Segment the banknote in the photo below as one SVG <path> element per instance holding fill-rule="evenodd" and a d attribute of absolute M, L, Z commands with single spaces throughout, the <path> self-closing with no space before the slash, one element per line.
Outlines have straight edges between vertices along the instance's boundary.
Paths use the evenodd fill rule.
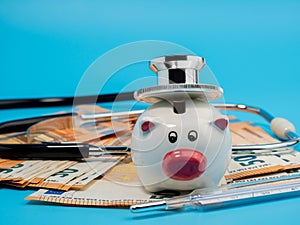
<path fill-rule="evenodd" d="M 44 164 L 45 163 L 47 164 L 49 162 L 39 162 L 38 160 L 31 160 L 29 161 L 25 161 L 5 170 L 0 173 L 0 181 L 7 180 L 12 180 L 10 181 L 18 180 L 22 179 L 22 175 L 29 174 L 30 172 L 34 172 L 34 170 L 40 166 L 40 163 Z"/>
<path fill-rule="evenodd" d="M 188 192 L 182 193 L 174 191 L 165 191 L 154 193 L 150 193 L 146 191 L 140 186 L 123 186 L 119 184 L 106 181 L 107 180 L 96 180 L 89 186 L 85 189 L 76 191 L 66 191 L 68 192 L 51 190 L 41 189 L 25 198 L 27 200 L 31 200 L 49 202 L 57 203 L 65 205 L 86 206 L 111 207 L 129 207 L 134 204 L 136 204 L 161 200 L 188 194 Z M 274 182 L 270 183 L 261 183 L 253 184 L 250 186 L 244 186 L 228 187 L 237 191 L 246 188 L 255 188 L 259 187 L 285 184 L 300 183 L 300 178 L 290 180 L 281 180 Z M 268 193 L 259 193 L 264 196 Z M 207 189 L 203 192 L 207 192 Z"/>
<path fill-rule="evenodd" d="M 0 166 L 1 170 L 9 169 L 10 168 L 17 165 L 18 164 L 22 163 L 25 160 L 14 160 L 4 159 L 0 159 Z"/>
<path fill-rule="evenodd" d="M 45 188 L 63 190 L 70 190 L 74 185 L 74 188 L 81 188 L 88 184 L 89 182 L 103 174 L 122 160 L 126 156 L 105 156 L 95 159 L 89 159 L 89 161 L 79 162 L 57 173 L 55 173 L 43 180 L 38 183 L 33 184 L 32 182 L 28 185 L 31 187 Z"/>
<path fill-rule="evenodd" d="M 104 140 L 112 136 L 118 136 L 119 133 L 131 133 L 131 127 L 126 123 L 121 122 L 117 121 L 102 121 L 98 123 L 97 121 L 82 121 L 79 119 L 75 119 L 78 117 L 67 116 L 43 121 L 35 125 L 30 128 L 27 134 L 28 141 L 32 143 L 39 142 L 83 142 L 88 143 L 92 142 L 96 140 Z"/>
<path fill-rule="evenodd" d="M 254 125 L 249 122 L 233 122 L 229 124 L 232 138 L 232 143 L 233 145 L 252 144 L 265 144 L 269 143 L 278 142 L 278 140 L 274 138 L 265 131 L 260 127 Z"/>
<path fill-rule="evenodd" d="M 294 169 L 300 169 L 300 153 L 294 149 L 288 148 L 286 149 L 277 149 L 269 151 L 263 152 L 258 152 L 250 154 L 233 154 L 231 161 L 229 165 L 225 174 L 226 180 L 230 181 L 245 178 L 266 174 L 270 174 L 273 173 L 286 171 Z"/>
<path fill-rule="evenodd" d="M 69 205 L 95 206 L 99 206 L 106 207 L 104 206 L 117 207 L 129 207 L 130 205 L 145 202 L 151 198 L 151 194 L 146 192 L 143 188 L 134 186 L 125 186 L 105 180 L 94 180 L 90 186 L 86 189 L 67 191 L 68 192 L 53 190 L 41 189 L 26 198 L 28 200 L 46 201 Z"/>
<path fill-rule="evenodd" d="M 107 155 L 102 157 L 95 158 L 91 158 L 86 161 L 79 162 L 75 161 L 35 160 L 17 161 L 13 161 L 12 166 L 8 168 L 4 169 L 0 172 L 0 183 L 21 188 L 27 187 L 46 188 L 55 189 L 68 190 L 74 186 L 74 188 L 80 188 L 85 186 L 91 181 L 104 173 L 122 160 L 125 157 L 116 155 L 112 156 Z M 5 165 L 6 167 L 9 161 L 6 161 Z"/>
<path fill-rule="evenodd" d="M 300 153 L 290 148 L 286 149 L 273 149 L 265 151 L 250 151 L 240 152 L 237 154 L 233 154 L 229 165 L 226 172 L 225 177 L 228 182 L 239 179 L 252 177 L 267 174 L 280 172 L 292 169 L 296 169 L 300 168 Z M 279 141 L 270 135 L 259 126 L 255 126 L 249 122 L 237 122 L 230 124 L 230 129 L 232 137 L 232 145 L 258 144 L 275 143 Z"/>
<path fill-rule="evenodd" d="M 41 189 L 25 198 L 28 200 L 42 201 L 58 203 L 68 205 L 110 207 L 128 207 L 135 204 L 160 200 L 187 194 L 190 192 L 182 192 L 171 190 L 166 190 L 154 193 L 147 192 L 143 187 L 138 178 L 133 164 L 129 159 L 127 163 L 119 164 L 112 169 L 101 178 L 93 180 L 89 185 L 79 190 L 74 190 L 66 191 Z M 275 185 L 293 183 L 300 181 L 300 173 L 297 171 L 297 178 L 294 173 L 293 179 L 285 172 L 271 176 L 263 176 L 255 178 L 255 180 L 245 180 L 228 185 L 228 188 L 238 190 L 244 188 Z"/>
<path fill-rule="evenodd" d="M 289 170 L 282 172 L 274 173 L 263 175 L 245 178 L 243 179 L 234 180 L 227 185 L 235 187 L 245 186 L 249 186 L 261 184 L 268 184 L 268 183 L 272 185 L 272 183 L 277 182 L 282 182 L 286 181 L 289 182 L 293 181 L 300 180 L 300 171 L 297 169 L 293 169 L 295 170 Z"/>
<path fill-rule="evenodd" d="M 28 160 L 19 163 L 5 170 L 0 173 L 0 181 L 6 181 L 6 184 L 11 185 L 18 187 L 25 187 L 31 183 L 31 182 L 35 183 L 41 179 L 59 171 L 76 163 L 77 162 L 71 161 L 55 161 L 47 160 L 43 161 L 39 160 Z"/>
<path fill-rule="evenodd" d="M 92 168 L 92 169 L 85 173 L 81 176 L 65 185 L 65 187 L 69 187 L 73 189 L 80 189 L 82 188 L 90 182 L 95 179 L 102 175 L 107 171 L 113 170 L 115 165 L 119 164 L 123 164 L 123 163 L 126 159 L 127 155 L 122 155 L 124 156 L 115 156 L 111 157 L 111 156 L 102 157 L 100 161 L 101 165 L 99 165 L 99 160 Z"/>
<path fill-rule="evenodd" d="M 128 207 L 134 204 L 174 197 L 183 194 L 177 191 L 163 191 L 155 193 L 150 193 L 145 190 L 140 182 L 133 165 L 130 159 L 117 165 L 108 172 L 100 179 L 95 179 L 87 186 L 79 190 L 62 191 L 41 189 L 27 197 L 26 200 L 32 200 L 53 202 L 70 205 L 95 206 L 108 207 Z"/>

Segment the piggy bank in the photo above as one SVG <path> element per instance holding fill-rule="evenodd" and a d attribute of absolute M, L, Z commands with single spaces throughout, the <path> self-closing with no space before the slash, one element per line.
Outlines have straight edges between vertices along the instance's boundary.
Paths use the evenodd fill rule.
<path fill-rule="evenodd" d="M 150 64 L 150 68 L 154 71 L 158 73 L 158 86 L 150 87 L 141 89 L 135 92 L 135 98 L 140 101 L 147 102 L 152 104 L 138 119 L 133 130 L 132 141 L 132 158 L 139 177 L 143 185 L 148 191 L 153 192 L 164 190 L 191 190 L 196 188 L 209 187 L 217 185 L 224 174 L 230 160 L 231 152 L 231 140 L 227 117 L 221 114 L 218 110 L 208 103 L 209 100 L 216 99 L 222 95 L 222 89 L 214 85 L 202 84 L 198 84 L 198 72 L 205 64 L 204 58 L 190 55 L 176 55 L 174 56 L 166 56 L 153 59 Z"/>

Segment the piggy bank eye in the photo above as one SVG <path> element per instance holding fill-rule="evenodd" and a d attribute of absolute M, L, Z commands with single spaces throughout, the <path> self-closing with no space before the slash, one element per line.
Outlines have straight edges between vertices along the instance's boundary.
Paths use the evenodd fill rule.
<path fill-rule="evenodd" d="M 143 122 L 141 126 L 141 130 L 144 132 L 149 132 L 151 128 L 155 127 L 154 126 L 154 123 L 153 123 L 149 121 L 144 121 L 146 122 Z"/>
<path fill-rule="evenodd" d="M 171 143 L 175 143 L 177 140 L 177 133 L 175 131 L 171 131 L 168 136 L 168 138 Z"/>
<path fill-rule="evenodd" d="M 191 130 L 190 132 L 189 130 L 188 137 L 188 138 L 191 142 L 195 141 L 198 137 L 198 135 L 196 131 L 195 130 Z"/>

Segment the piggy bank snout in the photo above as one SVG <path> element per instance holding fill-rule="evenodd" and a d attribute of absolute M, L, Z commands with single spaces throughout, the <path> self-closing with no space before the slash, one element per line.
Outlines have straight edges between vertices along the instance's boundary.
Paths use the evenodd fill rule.
<path fill-rule="evenodd" d="M 164 173 L 169 177 L 175 180 L 181 180 L 185 181 L 194 179 L 200 176 L 203 174 L 206 168 L 206 163 L 207 161 L 205 156 L 200 152 L 196 150 L 190 149 L 175 149 L 165 154 L 162 165 Z"/>

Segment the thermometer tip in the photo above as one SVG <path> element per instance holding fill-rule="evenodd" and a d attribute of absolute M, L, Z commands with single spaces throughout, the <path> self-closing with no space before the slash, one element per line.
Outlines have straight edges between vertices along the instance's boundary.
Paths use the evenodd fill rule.
<path fill-rule="evenodd" d="M 139 204 L 132 205 L 130 208 L 130 211 L 134 213 L 145 212 L 159 210 L 165 210 L 167 209 L 167 205 L 166 201 L 157 201 L 155 202 L 150 202 Z"/>

